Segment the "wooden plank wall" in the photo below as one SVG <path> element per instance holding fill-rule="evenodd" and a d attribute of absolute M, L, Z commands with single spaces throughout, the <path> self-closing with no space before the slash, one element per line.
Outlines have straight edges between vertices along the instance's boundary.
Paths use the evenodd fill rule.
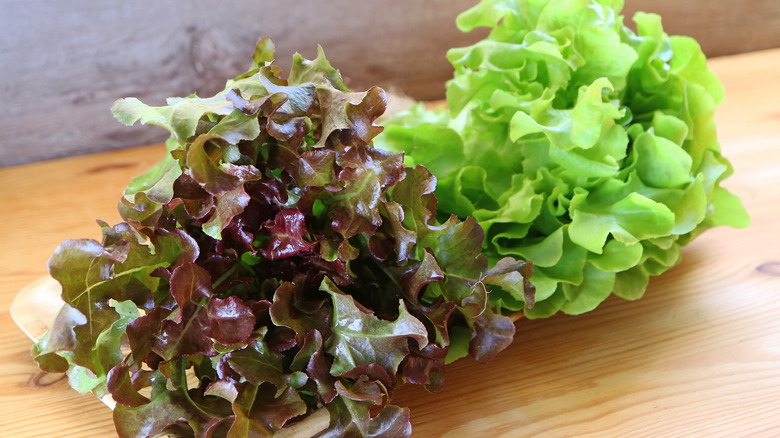
<path fill-rule="evenodd" d="M 178 1 L 140 0 L 129 2 L 116 0 L 94 1 L 0 0 L 0 150 L 0 166 L 161 141 L 166 134 L 157 127 L 127 128 L 112 119 L 109 110 L 114 99 L 132 95 L 150 104 L 164 104 L 164 98 L 197 92 L 204 96 L 222 88 L 225 79 L 244 71 L 257 37 L 268 34 L 276 38 L 278 58 L 285 67 L 294 51 L 313 58 L 317 44 L 322 44 L 332 64 L 341 70 L 351 88 L 362 89 L 375 84 L 391 89 L 396 88 L 417 99 L 434 99 L 443 97 L 445 80 L 452 74 L 444 55 L 446 48 L 474 43 L 486 33 L 461 34 L 453 25 L 457 13 L 475 4 L 477 0 L 300 0 L 293 2 L 282 0 L 217 2 L 201 0 Z M 627 0 L 625 15 L 630 18 L 637 9 L 662 13 L 669 34 L 687 34 L 699 39 L 707 55 L 715 56 L 780 46 L 780 3 L 776 0 L 688 0 Z"/>

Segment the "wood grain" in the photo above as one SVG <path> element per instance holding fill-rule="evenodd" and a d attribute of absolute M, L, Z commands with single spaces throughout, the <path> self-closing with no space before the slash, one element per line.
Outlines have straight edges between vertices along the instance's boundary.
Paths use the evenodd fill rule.
<path fill-rule="evenodd" d="M 516 342 L 493 362 L 482 365 L 466 360 L 449 365 L 444 390 L 433 395 L 411 385 L 400 389 L 394 402 L 411 408 L 414 437 L 494 436 L 499 437 L 626 436 L 635 437 L 780 436 L 780 333 L 780 231 L 776 219 L 780 213 L 780 117 L 776 104 L 780 87 L 774 76 L 780 69 L 780 49 L 713 60 L 710 65 L 723 82 L 728 96 L 716 116 L 724 152 L 732 161 L 736 174 L 724 184 L 743 199 L 754 223 L 744 231 L 722 228 L 709 231 L 683 250 L 683 263 L 652 281 L 644 298 L 633 303 L 613 298 L 591 313 L 574 317 L 560 316 L 545 320 L 519 321 Z M 78 394 L 62 381 L 44 387 L 36 383 L 37 370 L 29 356 L 30 341 L 12 322 L 7 311 L 16 292 L 45 273 L 46 260 L 60 241 L 67 238 L 99 238 L 96 218 L 117 222 L 115 205 L 121 190 L 131 177 L 162 158 L 162 145 L 142 147 L 0 169 L 2 214 L 0 218 L 0 362 L 4 365 L 0 380 L 0 435 L 16 437 L 105 437 L 114 435 L 110 411 L 92 396 Z"/>
<path fill-rule="evenodd" d="M 474 42 L 481 34 L 465 35 L 455 29 L 455 15 L 473 4 L 473 0 L 377 0 L 369 2 L 350 0 L 299 0 L 293 7 L 285 0 L 254 1 L 240 0 L 226 4 L 203 0 L 164 2 L 141 0 L 131 2 L 75 0 L 67 2 L 0 0 L 0 27 L 5 31 L 0 43 L 0 103 L 14 109 L 14 117 L 0 117 L 0 166 L 43 159 L 149 143 L 164 140 L 164 130 L 153 127 L 139 130 L 127 128 L 113 120 L 109 110 L 114 100 L 131 95 L 153 105 L 163 105 L 167 96 L 183 96 L 195 92 L 204 97 L 222 89 L 226 80 L 247 70 L 256 41 L 263 35 L 274 36 L 279 64 L 288 72 L 292 54 L 298 51 L 308 58 L 316 56 L 318 43 L 324 47 L 331 63 L 341 69 L 347 83 L 359 90 L 377 84 L 389 89 L 400 86 L 420 99 L 443 96 L 443 83 L 452 72 L 444 56 L 446 48 Z"/>
<path fill-rule="evenodd" d="M 444 95 L 444 83 L 453 72 L 445 57 L 447 48 L 468 45 L 484 37 L 484 29 L 463 35 L 453 24 L 458 13 L 477 3 L 477 0 L 374 0 L 368 3 L 354 0 L 299 0 L 293 3 L 280 0 L 268 0 L 260 3 L 247 0 L 219 3 L 203 0 L 165 2 L 141 0 L 131 2 L 75 0 L 65 2 L 0 0 L 0 101 L 6 115 L 0 119 L 0 166 L 163 141 L 164 130 L 153 127 L 129 129 L 112 120 L 109 110 L 114 100 L 132 95 L 154 105 L 162 105 L 166 97 L 192 94 L 209 95 L 224 86 L 224 80 L 244 71 L 257 38 L 269 34 L 277 40 L 279 65 L 288 66 L 293 51 L 313 58 L 319 43 L 355 90 L 378 84 L 387 89 L 398 89 L 418 99 L 438 99 Z M 729 0 L 626 0 L 625 15 L 629 20 L 638 9 L 662 13 L 667 32 L 697 37 L 709 57 L 780 46 L 780 3 L 775 0 L 748 0 L 736 3 Z"/>
<path fill-rule="evenodd" d="M 685 35 L 695 38 L 700 44 L 706 55 L 710 57 L 722 56 L 771 48 L 780 47 L 780 2 L 773 0 L 745 0 L 738 2 L 723 0 L 690 0 L 686 1 L 672 0 L 626 0 L 623 12 L 630 27 L 634 28 L 631 18 L 638 11 L 658 13 L 662 16 L 664 29 L 669 35 Z"/>

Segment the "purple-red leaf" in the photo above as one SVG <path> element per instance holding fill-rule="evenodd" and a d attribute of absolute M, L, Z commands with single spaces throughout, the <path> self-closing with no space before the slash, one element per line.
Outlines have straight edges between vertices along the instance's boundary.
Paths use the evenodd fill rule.
<path fill-rule="evenodd" d="M 508 317 L 496 314 L 491 311 L 486 311 L 475 319 L 474 326 L 474 333 L 469 346 L 469 352 L 478 362 L 487 362 L 493 359 L 495 355 L 510 345 L 515 333 L 515 326 L 512 320 Z"/>
<path fill-rule="evenodd" d="M 359 138 L 364 142 L 368 143 L 377 135 L 382 132 L 383 128 L 372 123 L 383 114 L 387 106 L 387 97 L 385 92 L 380 88 L 375 86 L 368 90 L 362 101 L 356 105 L 352 104 L 348 104 L 346 113 L 352 125 L 353 134 Z"/>
<path fill-rule="evenodd" d="M 161 328 L 162 321 L 171 311 L 161 306 L 158 306 L 148 313 L 137 318 L 129 322 L 126 331 L 130 347 L 132 352 L 135 365 L 139 365 L 142 361 L 151 362 L 155 359 L 149 356 L 152 354 L 152 341 Z"/>
<path fill-rule="evenodd" d="M 249 307 L 245 305 L 241 299 L 235 296 L 230 296 L 224 299 L 214 298 L 209 301 L 208 310 L 209 336 L 218 342 L 224 345 L 229 345 L 241 343 L 248 339 L 252 334 L 256 322 L 256 318 Z"/>
<path fill-rule="evenodd" d="M 292 283 L 283 283 L 275 292 L 273 303 L 270 308 L 270 315 L 274 324 L 278 326 L 283 326 L 291 329 L 295 332 L 298 345 L 304 345 L 304 339 L 310 330 L 315 329 L 321 334 L 330 335 L 330 316 L 329 309 L 322 306 L 323 302 L 313 302 L 309 304 L 319 304 L 320 307 L 314 307 L 311 309 L 300 309 L 297 305 L 295 297 L 296 293 L 299 289 Z"/>
<path fill-rule="evenodd" d="M 398 276 L 401 280 L 404 287 L 404 292 L 409 299 L 416 301 L 422 289 L 429 284 L 442 281 L 446 278 L 446 274 L 439 266 L 436 260 L 429 250 L 422 251 L 423 255 L 422 261 L 411 263 L 398 270 Z"/>
<path fill-rule="evenodd" d="M 216 194 L 234 189 L 240 182 L 239 178 L 226 172 L 220 167 L 219 162 L 222 155 L 221 147 L 216 144 L 220 139 L 218 136 L 207 134 L 201 134 L 190 146 L 187 155 L 187 165 L 190 169 L 192 178 L 203 186 L 202 187 L 211 194 Z"/>
<path fill-rule="evenodd" d="M 335 382 L 335 388 L 339 396 L 347 398 L 356 401 L 368 401 L 375 405 L 383 405 L 383 388 L 377 381 L 369 381 L 367 377 L 364 375 L 359 379 L 347 387 L 340 379 Z"/>
<path fill-rule="evenodd" d="M 202 226 L 203 231 L 208 235 L 216 239 L 221 239 L 221 233 L 230 223 L 234 217 L 242 213 L 250 201 L 250 197 L 245 191 L 243 185 L 238 185 L 235 188 L 221 192 L 214 197 L 216 206 L 212 215 Z"/>
<path fill-rule="evenodd" d="M 212 292 L 212 281 L 211 276 L 208 271 L 194 263 L 187 263 L 180 266 L 173 271 L 170 283 L 171 285 L 171 293 L 180 309 L 185 309 L 191 304 L 196 304 L 200 298 L 207 298 L 211 296 Z M 181 322 L 181 313 L 177 319 Z"/>
<path fill-rule="evenodd" d="M 295 209 L 286 209 L 279 212 L 274 219 L 273 223 L 265 226 L 265 230 L 270 236 L 269 242 L 261 250 L 263 256 L 270 259 L 274 259 L 294 256 L 303 251 L 310 251 L 314 247 L 303 239 L 306 232 L 305 219 L 303 214 L 299 211 Z"/>
<path fill-rule="evenodd" d="M 428 390 L 435 391 L 442 387 L 444 379 L 444 367 L 447 350 L 435 344 L 430 344 L 421 350 L 413 348 L 404 369 L 404 375 L 409 383 L 425 385 Z"/>
<path fill-rule="evenodd" d="M 339 174 L 338 179 L 343 188 L 339 190 L 332 190 L 329 195 L 323 200 L 328 205 L 333 215 L 332 228 L 347 239 L 359 233 L 373 234 L 374 230 L 382 224 L 379 208 L 379 204 L 388 188 L 396 183 L 404 177 L 403 158 L 402 154 L 393 154 L 366 146 L 355 145 L 342 155 L 341 162 L 343 169 Z"/>
<path fill-rule="evenodd" d="M 66 304 L 61 308 L 56 317 L 49 332 L 37 343 L 33 345 L 32 352 L 34 359 L 41 369 L 48 372 L 65 372 L 69 369 L 68 361 L 55 353 L 62 351 L 72 351 L 78 344 L 74 328 L 86 324 L 87 319 L 81 312 Z"/>
<path fill-rule="evenodd" d="M 413 251 L 417 243 L 417 236 L 416 232 L 405 228 L 403 224 L 404 218 L 404 213 L 403 206 L 395 202 L 385 202 L 384 206 L 387 212 L 387 219 L 390 225 L 390 232 L 395 241 L 395 246 L 394 246 L 398 261 L 402 262 L 414 256 Z"/>
<path fill-rule="evenodd" d="M 181 322 L 167 319 L 162 321 L 159 333 L 155 335 L 151 341 L 151 350 L 167 361 L 178 359 L 183 356 L 201 354 L 208 357 L 212 357 L 218 354 L 209 335 L 211 330 L 206 308 L 199 306 L 192 305 L 187 307 L 187 311 L 183 312 Z"/>
<path fill-rule="evenodd" d="M 320 397 L 324 403 L 329 403 L 335 398 L 337 394 L 335 386 L 336 378 L 330 374 L 330 368 L 331 362 L 325 357 L 321 343 L 311 355 L 306 368 L 307 375 L 315 382 Z"/>
<path fill-rule="evenodd" d="M 116 402 L 122 405 L 130 407 L 137 407 L 149 403 L 150 399 L 140 394 L 132 384 L 129 366 L 118 365 L 111 369 L 107 376 L 107 388 Z"/>
<path fill-rule="evenodd" d="M 449 333 L 450 319 L 453 313 L 458 307 L 453 301 L 446 301 L 440 296 L 435 302 L 427 306 L 422 305 L 418 308 L 425 316 L 428 321 L 432 325 L 435 342 L 444 347 L 448 346 L 450 343 Z"/>
<path fill-rule="evenodd" d="M 194 219 L 200 219 L 209 213 L 214 204 L 214 199 L 212 195 L 203 189 L 199 183 L 192 178 L 189 174 L 185 172 L 174 182 L 173 187 L 174 194 L 172 201 L 168 204 L 168 208 L 172 210 L 179 205 L 183 205 L 188 216 Z"/>
<path fill-rule="evenodd" d="M 300 187 L 325 187 L 337 183 L 336 168 L 336 159 L 337 155 L 333 150 L 317 149 L 303 152 L 299 155 L 294 151 L 288 148 L 280 147 L 275 149 L 275 153 L 273 157 L 275 163 L 279 163 L 279 166 L 285 168 L 287 171 Z"/>

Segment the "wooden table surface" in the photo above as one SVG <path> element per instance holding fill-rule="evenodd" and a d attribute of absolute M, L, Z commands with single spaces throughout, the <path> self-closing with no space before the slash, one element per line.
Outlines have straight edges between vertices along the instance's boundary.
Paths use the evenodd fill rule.
<path fill-rule="evenodd" d="M 591 436 L 596 437 L 685 436 L 780 436 L 780 221 L 780 81 L 780 49 L 711 60 L 711 66 L 726 86 L 727 98 L 716 114 L 721 143 L 737 172 L 724 185 L 743 198 L 753 222 L 747 230 L 713 229 L 684 249 L 682 264 L 652 281 L 644 298 L 633 303 L 612 298 L 590 314 L 519 322 L 515 344 L 485 366 L 466 359 L 448 366 L 445 388 L 434 395 L 412 386 L 401 388 L 394 403 L 411 407 L 414 437 L 452 437 Z M 114 437 L 110 411 L 93 396 L 77 394 L 63 380 L 44 386 L 36 378 L 38 371 L 29 355 L 30 342 L 12 321 L 7 310 L 18 290 L 46 273 L 46 261 L 58 243 L 67 238 L 100 238 L 97 217 L 115 224 L 119 219 L 115 206 L 128 179 L 159 161 L 164 150 L 161 144 L 119 151 L 0 169 L 0 365 L 0 437 Z"/>

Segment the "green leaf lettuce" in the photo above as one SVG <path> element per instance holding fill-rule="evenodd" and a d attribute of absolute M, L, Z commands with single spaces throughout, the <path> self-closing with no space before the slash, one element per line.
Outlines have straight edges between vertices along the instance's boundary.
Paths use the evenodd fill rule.
<path fill-rule="evenodd" d="M 507 310 L 524 310 L 528 317 L 545 317 L 560 311 L 574 315 L 591 310 L 612 293 L 628 299 L 640 298 L 651 276 L 660 274 L 680 261 L 680 247 L 714 225 L 747 226 L 749 219 L 738 198 L 719 185 L 733 170 L 721 153 L 712 116 L 725 91 L 708 67 L 698 44 L 691 38 L 665 35 L 658 15 L 639 13 L 634 17 L 637 33 L 623 25 L 621 0 L 484 0 L 458 17 L 457 26 L 465 32 L 481 26 L 492 29 L 488 37 L 472 46 L 452 49 L 446 54 L 454 69 L 454 76 L 447 84 L 448 110 L 427 110 L 420 105 L 387 121 L 385 130 L 374 143 L 390 151 L 405 151 L 407 163 L 426 165 L 438 178 L 439 215 L 474 216 L 485 231 L 485 252 L 493 261 L 504 256 L 534 259 L 537 306 L 532 309 L 502 292 L 491 295 L 492 302 Z"/>

